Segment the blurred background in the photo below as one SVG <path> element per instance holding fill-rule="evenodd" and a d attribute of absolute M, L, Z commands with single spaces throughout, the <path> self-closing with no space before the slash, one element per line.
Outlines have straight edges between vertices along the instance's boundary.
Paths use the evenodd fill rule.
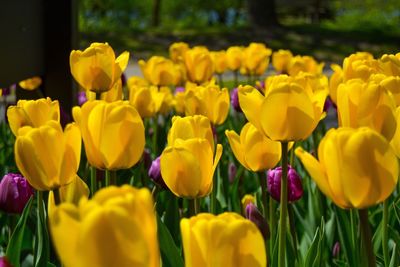
<path fill-rule="evenodd" d="M 356 51 L 368 51 L 377 56 L 387 53 L 399 52 L 400 38 L 400 0 L 394 0 L 274 0 L 188 0 L 184 1 L 166 0 L 80 0 L 78 6 L 80 46 L 84 48 L 94 41 L 107 41 L 117 50 L 129 50 L 135 59 L 144 58 L 154 54 L 166 55 L 170 44 L 175 41 L 185 41 L 192 45 L 205 45 L 213 50 L 224 49 L 231 45 L 247 45 L 250 41 L 263 42 L 272 49 L 290 49 L 295 54 L 307 54 L 328 62 L 341 62 L 345 56 Z"/>

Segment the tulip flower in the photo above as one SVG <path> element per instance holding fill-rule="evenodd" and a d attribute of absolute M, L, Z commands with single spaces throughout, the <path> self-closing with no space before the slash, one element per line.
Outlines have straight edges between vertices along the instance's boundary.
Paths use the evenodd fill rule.
<path fill-rule="evenodd" d="M 21 214 L 24 208 L 30 197 L 34 195 L 34 190 L 24 177 L 19 174 L 9 173 L 4 176 L 0 182 L 0 210 L 11 213 Z"/>
<path fill-rule="evenodd" d="M 231 46 L 226 50 L 227 62 L 228 68 L 233 71 L 238 71 L 242 66 L 243 56 L 243 52 L 244 48 L 243 47 L 235 46 Z"/>
<path fill-rule="evenodd" d="M 218 74 L 220 74 L 224 73 L 227 67 L 227 59 L 226 52 L 223 50 L 219 51 L 214 51 L 210 52 L 214 65 L 215 72 Z"/>
<path fill-rule="evenodd" d="M 166 94 L 158 90 L 157 86 L 133 86 L 129 88 L 129 100 L 130 104 L 136 108 L 142 118 L 146 118 L 153 117 L 160 109 L 166 95 Z"/>
<path fill-rule="evenodd" d="M 99 267 L 118 266 L 141 266 L 156 267 L 160 266 L 160 256 L 157 238 L 157 227 L 155 215 L 153 209 L 153 203 L 150 192 L 146 189 L 137 189 L 127 185 L 120 187 L 111 186 L 98 191 L 90 201 L 84 198 L 76 205 L 69 203 L 63 203 L 55 207 L 49 218 L 51 234 L 56 251 L 63 265 L 67 267 L 80 267 L 95 266 Z"/>
<path fill-rule="evenodd" d="M 381 135 L 372 129 L 366 127 L 362 127 L 357 129 L 349 128 L 330 129 L 321 141 L 318 148 L 319 161 L 300 147 L 296 149 L 296 154 L 299 158 L 310 175 L 324 194 L 331 199 L 337 205 L 343 208 L 352 208 L 363 209 L 377 204 L 385 200 L 393 191 L 397 183 L 399 167 L 396 155 L 386 139 Z"/>
<path fill-rule="evenodd" d="M 166 58 L 159 56 L 152 56 L 146 63 L 143 59 L 138 62 L 144 77 L 148 81 L 153 85 L 159 86 L 163 86 L 176 85 L 178 82 L 178 75 L 179 75 L 178 71 L 175 67 L 174 63 L 170 60 Z"/>
<path fill-rule="evenodd" d="M 384 89 L 392 94 L 395 100 L 396 106 L 400 106 L 400 76 L 387 76 L 383 74 L 376 74 L 371 76 L 368 82 L 372 81 L 378 83 L 380 87 L 384 88 Z"/>
<path fill-rule="evenodd" d="M 57 189 L 61 186 L 68 184 L 74 179 L 79 166 L 81 151 L 81 134 L 78 127 L 74 124 L 67 125 L 64 132 L 58 122 L 54 121 L 48 121 L 45 125 L 35 128 L 28 126 L 19 129 L 15 144 L 15 149 L 14 149 L 16 164 L 22 174 L 35 189 L 42 191 Z"/>
<path fill-rule="evenodd" d="M 37 89 L 42 83 L 42 79 L 40 77 L 36 76 L 19 82 L 18 85 L 23 89 L 30 91 Z"/>
<path fill-rule="evenodd" d="M 295 76 L 301 72 L 306 72 L 314 74 L 321 74 L 323 69 L 324 63 L 322 63 L 318 64 L 314 58 L 309 56 L 296 56 L 292 57 L 288 65 L 288 74 L 291 76 Z"/>
<path fill-rule="evenodd" d="M 6 257 L 7 256 L 4 256 L 0 257 L 0 267 L 12 267 L 12 265 L 11 265 Z"/>
<path fill-rule="evenodd" d="M 168 145 L 161 154 L 161 174 L 168 188 L 176 195 L 182 197 L 194 198 L 206 196 L 211 192 L 214 172 L 222 153 L 222 147 L 219 143 L 216 147 L 215 157 L 214 154 L 214 145 L 213 136 L 209 120 L 203 116 L 190 116 L 185 118 L 177 117 L 172 118 L 172 125 L 168 135 Z"/>
<path fill-rule="evenodd" d="M 233 107 L 235 111 L 240 112 L 242 112 L 239 102 L 238 92 L 238 88 L 236 87 L 231 91 L 230 96 L 231 102 L 231 106 Z"/>
<path fill-rule="evenodd" d="M 170 88 L 166 86 L 163 86 L 159 88 L 159 92 L 164 95 L 163 100 L 159 109 L 159 113 L 165 115 L 166 115 L 171 111 L 174 106 L 175 102 L 174 101 L 174 96 L 173 96 Z"/>
<path fill-rule="evenodd" d="M 397 125 L 395 115 L 395 101 L 391 94 L 388 94 L 386 90 L 373 82 L 366 83 L 359 79 L 353 79 L 340 85 L 337 92 L 337 102 L 339 126 L 356 128 L 357 127 L 366 126 L 370 127 L 383 135 L 389 141 L 391 140 L 396 130 Z"/>
<path fill-rule="evenodd" d="M 129 168 L 139 161 L 144 149 L 145 139 L 144 126 L 139 114 L 134 107 L 130 105 L 127 101 L 118 101 L 110 103 L 99 100 L 86 102 L 82 107 L 73 107 L 73 114 L 74 119 L 81 130 L 87 158 L 90 164 L 99 169 L 115 170 Z"/>
<path fill-rule="evenodd" d="M 378 63 L 380 67 L 381 72 L 386 75 L 391 76 L 400 76 L 400 52 L 394 55 L 392 53 L 391 55 L 385 54 L 378 60 Z"/>
<path fill-rule="evenodd" d="M 184 42 L 176 42 L 172 44 L 171 44 L 169 48 L 169 54 L 172 61 L 177 63 L 183 61 L 185 53 L 190 49 L 188 44 Z"/>
<path fill-rule="evenodd" d="M 162 177 L 161 173 L 160 160 L 160 156 L 153 160 L 150 167 L 148 171 L 148 176 L 158 185 L 163 188 L 167 188 L 167 187 Z"/>
<path fill-rule="evenodd" d="M 291 58 L 292 60 L 293 54 L 288 50 L 283 50 L 281 49 L 276 52 L 273 52 L 272 57 L 272 64 L 275 70 L 279 73 L 283 74 L 287 74 L 288 72 L 288 68 Z"/>
<path fill-rule="evenodd" d="M 181 226 L 182 240 L 186 267 L 212 267 L 227 266 L 246 267 L 250 266 L 255 267 L 263 267 L 267 266 L 265 246 L 263 237 L 256 225 L 252 222 L 235 213 L 227 212 L 217 216 L 210 214 L 200 214 L 189 219 L 183 218 L 180 224 Z"/>
<path fill-rule="evenodd" d="M 265 240 L 269 239 L 270 235 L 269 225 L 268 224 L 266 220 L 257 208 L 253 203 L 249 203 L 246 207 L 245 210 L 245 214 L 247 219 L 248 219 L 256 225 L 262 234 L 262 235 Z"/>
<path fill-rule="evenodd" d="M 120 79 L 113 85 L 111 89 L 106 92 L 101 94 L 100 99 L 108 102 L 112 102 L 116 101 L 121 100 L 123 99 L 122 84 L 122 79 Z M 88 100 L 94 100 L 96 99 L 96 95 L 94 92 L 90 91 L 86 91 L 86 96 Z"/>
<path fill-rule="evenodd" d="M 265 136 L 255 127 L 251 123 L 247 123 L 242 129 L 240 135 L 237 135 L 235 131 L 231 130 L 226 130 L 225 132 L 232 150 L 237 160 L 247 169 L 255 172 L 272 168 L 279 162 L 281 155 L 281 146 L 280 142 L 274 141 Z"/>
<path fill-rule="evenodd" d="M 59 122 L 60 120 L 60 109 L 58 100 L 53 101 L 49 98 L 35 100 L 19 100 L 16 106 L 10 106 L 7 110 L 7 116 L 10 127 L 14 135 L 17 135 L 19 129 L 24 126 L 39 127 L 43 125 L 48 121 L 53 120 Z"/>
<path fill-rule="evenodd" d="M 128 63 L 129 57 L 129 52 L 123 52 L 119 57 L 115 58 L 115 54 L 111 46 L 107 43 L 93 43 L 83 51 L 79 50 L 73 50 L 70 55 L 70 66 L 71 72 L 74 78 L 85 90 L 89 90 L 98 93 L 102 93 L 111 89 L 114 84 L 119 80 Z"/>
<path fill-rule="evenodd" d="M 185 115 L 195 115 L 197 114 L 207 116 L 214 125 L 219 125 L 223 123 L 226 119 L 228 115 L 230 102 L 229 97 L 229 93 L 227 88 L 220 89 L 217 85 L 210 84 L 205 86 L 199 86 L 191 88 L 187 88 L 185 95 Z"/>
<path fill-rule="evenodd" d="M 301 180 L 295 169 L 288 165 L 288 172 L 287 176 L 288 180 L 287 187 L 287 198 L 289 202 L 293 202 L 298 200 L 302 197 L 303 193 L 303 189 L 302 187 Z M 268 190 L 272 198 L 279 202 L 281 198 L 281 187 L 282 167 L 278 167 L 268 171 L 267 180 Z"/>
<path fill-rule="evenodd" d="M 263 75 L 269 63 L 269 58 L 272 52 L 272 50 L 268 48 L 262 43 L 250 43 L 248 47 L 243 50 L 243 58 L 242 67 L 244 70 L 245 74 L 250 75 L 255 75 L 259 76 Z"/>
<path fill-rule="evenodd" d="M 246 194 L 241 200 L 242 208 L 245 213 L 246 211 L 246 207 L 250 204 L 254 204 L 255 206 L 256 202 L 256 198 L 252 195 L 250 194 Z"/>
<path fill-rule="evenodd" d="M 199 84 L 209 81 L 212 77 L 214 71 L 214 67 L 212 59 L 209 50 L 205 47 L 197 46 L 187 51 L 184 55 L 184 61 L 186 68 L 187 74 L 187 78 L 192 82 Z"/>
<path fill-rule="evenodd" d="M 150 85 L 148 81 L 145 79 L 141 77 L 135 76 L 133 76 L 128 79 L 127 84 L 128 88 L 132 87 L 133 86 L 145 87 Z"/>
<path fill-rule="evenodd" d="M 256 89 L 250 86 L 239 86 L 239 99 L 240 105 L 246 117 L 255 127 L 272 140 L 277 141 L 291 141 L 302 140 L 308 137 L 316 127 L 322 115 L 326 94 L 325 90 L 313 91 L 299 83 L 287 77 L 282 78 L 278 76 L 275 78 L 280 80 L 269 87 L 264 96 Z"/>

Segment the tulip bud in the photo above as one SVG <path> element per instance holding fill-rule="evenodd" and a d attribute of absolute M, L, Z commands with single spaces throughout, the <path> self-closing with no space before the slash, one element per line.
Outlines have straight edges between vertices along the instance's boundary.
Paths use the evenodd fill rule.
<path fill-rule="evenodd" d="M 178 93 L 184 93 L 185 92 L 185 88 L 183 87 L 176 87 L 175 90 L 175 95 Z"/>
<path fill-rule="evenodd" d="M 332 257 L 335 258 L 339 257 L 340 249 L 340 244 L 338 240 L 334 245 L 332 251 Z"/>
<path fill-rule="evenodd" d="M 270 236 L 270 232 L 269 227 L 267 222 L 255 205 L 253 203 L 249 203 L 246 207 L 246 218 L 253 222 L 259 229 L 263 236 L 265 240 L 268 240 Z"/>
<path fill-rule="evenodd" d="M 167 188 L 167 187 L 163 179 L 161 174 L 160 161 L 160 156 L 159 156 L 154 160 L 153 160 L 150 167 L 148 171 L 148 176 L 158 185 L 163 188 Z"/>
<path fill-rule="evenodd" d="M 10 264 L 5 256 L 1 257 L 0 258 L 0 267 L 12 267 L 12 265 Z"/>
<path fill-rule="evenodd" d="M 79 93 L 78 91 L 77 102 L 78 100 L 78 105 L 81 106 L 88 100 L 86 94 L 86 92 L 84 91 L 80 91 Z"/>
<path fill-rule="evenodd" d="M 303 190 L 300 178 L 295 169 L 288 165 L 288 175 L 287 173 L 288 181 L 288 202 L 292 202 L 296 201 L 301 198 L 303 194 Z M 276 168 L 268 171 L 267 178 L 267 182 L 268 190 L 272 198 L 276 200 L 276 201 L 280 201 L 281 187 L 281 182 L 282 170 L 281 166 Z"/>
<path fill-rule="evenodd" d="M 228 172 L 229 182 L 232 184 L 234 181 L 236 176 L 237 170 L 237 169 L 236 165 L 232 162 L 230 162 L 228 168 Z"/>
<path fill-rule="evenodd" d="M 0 209 L 10 213 L 22 213 L 23 209 L 30 198 L 34 193 L 34 191 L 31 186 L 23 176 L 19 174 L 9 173 L 4 176 L 0 183 Z"/>
<path fill-rule="evenodd" d="M 231 104 L 234 109 L 238 112 L 242 112 L 242 110 L 239 103 L 238 92 L 238 88 L 234 88 L 231 92 L 230 94 L 231 100 Z"/>

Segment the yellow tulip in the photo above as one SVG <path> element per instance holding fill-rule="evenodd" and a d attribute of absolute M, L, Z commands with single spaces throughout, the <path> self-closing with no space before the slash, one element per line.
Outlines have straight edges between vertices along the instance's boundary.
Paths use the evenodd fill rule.
<path fill-rule="evenodd" d="M 174 107 L 177 114 L 181 115 L 185 114 L 185 92 L 183 91 L 179 91 L 175 93 L 174 98 Z"/>
<path fill-rule="evenodd" d="M 138 62 L 144 77 L 148 81 L 153 85 L 160 86 L 166 86 L 173 85 L 177 84 L 177 80 L 179 73 L 177 69 L 175 68 L 175 64 L 170 60 L 166 58 L 159 56 L 152 56 L 146 63 L 143 59 Z"/>
<path fill-rule="evenodd" d="M 184 55 L 184 60 L 186 68 L 187 74 L 187 78 L 192 82 L 199 84 L 209 81 L 212 77 L 214 71 L 214 67 L 212 59 L 210 53 L 206 47 L 198 46 L 187 51 Z"/>
<path fill-rule="evenodd" d="M 157 238 L 157 228 L 151 195 L 148 189 L 137 189 L 127 185 L 120 187 L 111 186 L 98 191 L 90 201 L 83 197 L 77 206 L 70 203 L 63 203 L 55 208 L 49 217 L 49 223 L 54 245 L 63 265 L 67 267 L 85 267 L 89 266 L 104 267 L 114 266 L 125 267 L 133 266 L 152 267 L 160 267 L 160 256 Z"/>
<path fill-rule="evenodd" d="M 390 141 L 390 143 L 394 150 L 398 158 L 400 158 L 400 127 L 396 127 L 396 130 L 393 137 Z M 397 124 L 398 125 L 400 125 L 400 107 L 397 107 L 395 112 L 395 116 Z"/>
<path fill-rule="evenodd" d="M 111 46 L 106 43 L 93 43 L 83 51 L 77 50 L 73 50 L 70 55 L 70 66 L 71 72 L 74 78 L 85 90 L 89 90 L 94 92 L 101 93 L 110 90 L 116 81 L 117 82 L 120 78 L 122 73 L 127 66 L 129 58 L 129 52 L 124 52 L 117 58 L 115 58 L 115 54 Z"/>
<path fill-rule="evenodd" d="M 263 75 L 269 63 L 269 58 L 272 52 L 272 50 L 268 48 L 262 43 L 250 43 L 248 47 L 243 50 L 243 59 L 242 66 L 244 69 L 246 74 L 251 75 L 257 75 L 259 76 Z"/>
<path fill-rule="evenodd" d="M 234 130 L 226 130 L 225 132 L 232 150 L 237 160 L 247 169 L 255 172 L 272 168 L 279 162 L 281 155 L 281 146 L 280 142 L 273 141 L 264 135 L 255 127 L 251 123 L 247 123 L 241 130 L 240 137 Z"/>
<path fill-rule="evenodd" d="M 214 51 L 210 52 L 211 56 L 213 60 L 215 72 L 218 74 L 220 74 L 224 73 L 227 67 L 227 59 L 226 52 L 223 50 L 219 51 Z"/>
<path fill-rule="evenodd" d="M 186 140 L 195 138 L 207 139 L 214 152 L 214 138 L 209 119 L 207 117 L 200 115 L 195 115 L 193 116 L 185 116 L 187 117 L 174 116 L 172 119 L 172 125 L 168 133 L 167 142 L 169 146 L 173 145 L 177 139 L 181 139 Z"/>
<path fill-rule="evenodd" d="M 314 58 L 310 56 L 296 56 L 292 57 L 289 63 L 288 70 L 288 74 L 292 76 L 294 76 L 301 72 L 306 72 L 314 74 L 322 74 L 323 66 L 324 68 L 324 63 L 322 63 L 318 64 Z"/>
<path fill-rule="evenodd" d="M 252 204 L 256 205 L 256 199 L 253 195 L 249 194 L 247 194 L 241 199 L 242 209 L 242 210 L 244 214 L 247 206 L 247 205 L 251 203 Z"/>
<path fill-rule="evenodd" d="M 159 88 L 159 92 L 164 95 L 163 100 L 159 109 L 159 113 L 165 115 L 169 113 L 173 107 L 174 105 L 174 98 L 172 94 L 171 89 L 168 87 L 164 86 Z"/>
<path fill-rule="evenodd" d="M 244 48 L 239 46 L 232 46 L 228 48 L 226 52 L 227 60 L 227 64 L 229 69 L 233 71 L 235 71 L 239 70 L 242 66 L 243 56 L 244 58 L 243 52 Z"/>
<path fill-rule="evenodd" d="M 189 50 L 189 46 L 187 43 L 183 42 L 176 42 L 172 44 L 171 44 L 169 48 L 169 54 L 171 59 L 175 62 L 180 62 L 184 60 L 184 54 Z"/>
<path fill-rule="evenodd" d="M 57 189 L 61 186 L 69 184 L 74 179 L 79 166 L 81 149 L 81 135 L 78 127 L 74 123 L 66 126 L 64 133 L 59 122 L 53 121 L 48 121 L 45 125 L 35 128 L 28 126 L 23 127 L 19 129 L 15 144 L 15 159 L 18 168 L 23 175 L 35 189 L 42 191 Z"/>
<path fill-rule="evenodd" d="M 361 79 L 367 81 L 371 75 L 377 72 L 378 68 L 378 63 L 373 57 L 370 53 L 364 52 L 357 52 L 344 59 L 343 64 L 343 81 L 345 82 L 351 79 Z"/>
<path fill-rule="evenodd" d="M 218 215 L 214 215 L 205 213 L 192 217 L 189 219 L 185 218 L 180 221 L 185 262 L 185 267 L 217 267 L 224 266 L 247 267 L 263 267 L 267 266 L 266 251 L 263 236 L 255 224 L 249 220 L 247 220 L 235 213 L 228 212 Z"/>
<path fill-rule="evenodd" d="M 49 98 L 44 98 L 36 100 L 19 100 L 16 106 L 10 106 L 7 110 L 7 116 L 10 127 L 14 135 L 17 135 L 19 129 L 24 126 L 39 127 L 47 123 L 47 121 L 54 120 L 58 122 L 60 121 L 60 112 L 59 103 L 57 100 L 53 101 Z"/>
<path fill-rule="evenodd" d="M 395 101 L 393 97 L 387 93 L 385 89 L 373 82 L 366 83 L 359 79 L 354 79 L 342 84 L 338 87 L 337 98 L 338 114 L 339 126 L 356 128 L 363 126 L 367 126 L 375 130 L 384 136 L 389 141 L 391 140 L 395 132 L 397 124 L 395 117 Z"/>
<path fill-rule="evenodd" d="M 296 154 L 302 162 L 307 171 L 323 193 L 333 201 L 337 205 L 343 208 L 354 208 L 363 209 L 377 204 L 383 201 L 392 193 L 398 180 L 398 171 L 399 173 L 398 161 L 394 152 L 385 138 L 370 128 L 364 127 L 358 129 L 348 128 L 330 129 L 321 141 L 318 148 L 319 161 L 301 148 L 296 148 Z"/>
<path fill-rule="evenodd" d="M 290 50 L 284 50 L 280 49 L 272 54 L 272 64 L 275 70 L 280 73 L 285 74 L 289 73 L 288 72 L 288 66 L 293 55 Z"/>
<path fill-rule="evenodd" d="M 333 72 L 329 80 L 329 94 L 332 101 L 336 104 L 337 104 L 337 89 L 339 85 L 343 82 L 343 71 L 341 67 L 339 65 L 335 64 L 331 64 L 331 68 Z"/>
<path fill-rule="evenodd" d="M 161 163 L 161 173 L 164 180 L 169 189 L 177 196 L 192 198 L 206 196 L 211 192 L 214 172 L 222 153 L 222 146 L 218 143 L 214 157 L 214 144 L 213 135 L 209 120 L 203 116 L 189 116 L 184 118 L 175 116 L 172 120 L 172 125 L 168 134 L 168 145 L 161 154 L 160 165 Z"/>
<path fill-rule="evenodd" d="M 389 55 L 385 54 L 380 58 L 379 63 L 380 69 L 383 74 L 390 76 L 400 76 L 400 52 L 395 55 Z"/>
<path fill-rule="evenodd" d="M 128 88 L 134 86 L 148 86 L 150 85 L 148 81 L 145 79 L 141 77 L 137 76 L 133 76 L 128 79 L 127 84 Z"/>
<path fill-rule="evenodd" d="M 223 123 L 226 119 L 229 112 L 230 101 L 230 97 L 227 88 L 220 89 L 218 85 L 210 84 L 206 86 L 199 86 L 191 88 L 186 88 L 185 99 L 185 115 L 195 115 L 197 114 L 207 116 L 214 125 L 219 125 Z"/>
<path fill-rule="evenodd" d="M 239 99 L 240 105 L 247 119 L 260 131 L 274 141 L 290 141 L 303 140 L 310 135 L 317 125 L 322 115 L 324 102 L 327 94 L 325 90 L 317 90 L 313 91 L 310 87 L 304 86 L 292 78 L 285 75 L 275 76 L 276 81 L 271 81 L 271 85 L 266 92 L 264 97 L 257 89 L 250 86 L 239 86 Z"/>
<path fill-rule="evenodd" d="M 21 88 L 29 91 L 34 90 L 39 87 L 42 83 L 42 79 L 40 77 L 36 76 L 19 82 L 19 85 Z"/>
<path fill-rule="evenodd" d="M 118 82 L 116 82 L 110 90 L 106 92 L 101 94 L 100 98 L 101 100 L 105 100 L 107 102 L 112 102 L 116 101 L 121 100 L 123 99 L 122 84 L 121 78 Z M 86 96 L 88 100 L 94 100 L 96 99 L 96 95 L 94 92 L 90 91 L 86 91 Z"/>
<path fill-rule="evenodd" d="M 89 163 L 97 168 L 112 170 L 129 168 L 139 161 L 144 149 L 145 140 L 144 131 L 144 126 L 139 114 L 134 107 L 130 105 L 127 101 L 117 101 L 110 103 L 99 100 L 85 102 L 81 107 L 73 107 L 73 115 L 74 119 L 81 130 L 86 153 Z"/>
<path fill-rule="evenodd" d="M 136 108 L 142 118 L 146 118 L 153 117 L 160 109 L 165 97 L 165 93 L 159 91 L 156 86 L 133 86 L 129 88 L 129 100 L 130 104 Z"/>
<path fill-rule="evenodd" d="M 400 76 L 387 76 L 382 74 L 379 74 L 375 75 L 371 75 L 370 80 L 376 80 L 379 84 L 379 85 L 392 94 L 395 100 L 396 104 L 396 106 L 400 106 Z"/>
<path fill-rule="evenodd" d="M 60 200 L 63 204 L 63 202 L 71 203 L 75 205 L 78 205 L 81 198 L 83 197 L 88 198 L 89 196 L 89 189 L 85 182 L 77 175 L 76 175 L 72 182 L 59 188 L 59 194 Z M 56 206 L 54 198 L 54 192 L 50 190 L 48 198 L 48 211 L 50 217 L 50 213 L 54 211 L 55 206 Z"/>

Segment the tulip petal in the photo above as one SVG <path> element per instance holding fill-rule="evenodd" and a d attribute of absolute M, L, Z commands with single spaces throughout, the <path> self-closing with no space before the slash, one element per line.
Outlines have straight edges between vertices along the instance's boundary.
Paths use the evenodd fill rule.
<path fill-rule="evenodd" d="M 250 86 L 239 86 L 238 91 L 239 100 L 240 106 L 249 122 L 253 124 L 256 128 L 262 131 L 261 123 L 260 121 L 261 107 L 264 100 L 264 96 L 256 89 Z M 270 114 L 276 114 L 276 110 L 275 112 Z M 270 116 L 269 112 L 267 116 Z"/>
<path fill-rule="evenodd" d="M 225 134 L 227 137 L 232 151 L 237 160 L 247 169 L 250 169 L 247 164 L 244 158 L 244 150 L 241 143 L 240 138 L 235 131 L 231 130 L 227 130 L 226 129 Z"/>

